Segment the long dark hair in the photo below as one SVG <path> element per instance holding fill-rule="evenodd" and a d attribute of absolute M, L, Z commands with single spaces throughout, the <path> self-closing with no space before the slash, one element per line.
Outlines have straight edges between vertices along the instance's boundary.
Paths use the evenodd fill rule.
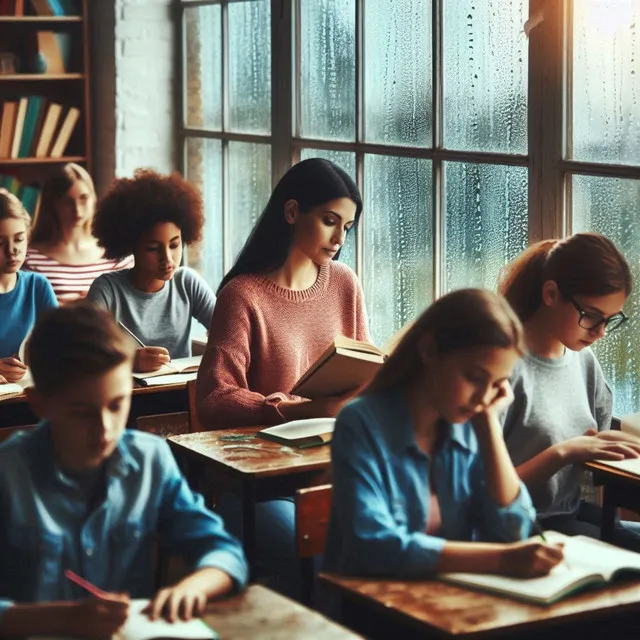
<path fill-rule="evenodd" d="M 555 281 L 564 299 L 579 295 L 598 297 L 621 291 L 627 296 L 632 292 L 632 277 L 625 257 L 608 237 L 595 233 L 578 233 L 562 240 L 544 240 L 532 245 L 502 270 L 497 290 L 509 301 L 523 323 L 532 317 L 542 303 L 542 285 L 549 280 Z"/>
<path fill-rule="evenodd" d="M 426 369 L 422 359 L 420 345 L 425 338 L 431 339 L 438 355 L 478 347 L 494 347 L 516 350 L 521 356 L 525 351 L 523 329 L 518 317 L 505 299 L 490 291 L 481 289 L 460 289 L 443 296 L 427 308 L 403 337 L 388 359 L 365 390 L 365 393 L 377 393 L 396 388 L 406 388 Z"/>
<path fill-rule="evenodd" d="M 355 183 L 345 171 L 326 159 L 313 158 L 302 161 L 290 168 L 277 184 L 266 206 L 239 254 L 234 265 L 223 279 L 218 289 L 218 293 L 230 280 L 239 275 L 249 273 L 259 273 L 276 269 L 286 261 L 290 248 L 292 230 L 284 215 L 285 203 L 290 200 L 297 201 L 299 210 L 303 214 L 322 204 L 338 198 L 350 198 L 356 205 L 355 221 L 352 230 L 356 228 L 362 209 L 362 198 Z M 334 258 L 339 257 L 339 251 Z"/>

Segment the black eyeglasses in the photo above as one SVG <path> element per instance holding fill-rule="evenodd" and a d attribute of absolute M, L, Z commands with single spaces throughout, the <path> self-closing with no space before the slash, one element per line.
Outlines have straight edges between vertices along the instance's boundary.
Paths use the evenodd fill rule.
<path fill-rule="evenodd" d="M 626 322 L 628 318 L 622 311 L 606 318 L 600 314 L 585 311 L 573 298 L 569 299 L 579 314 L 579 318 L 578 323 L 581 327 L 590 331 L 594 331 L 604 324 L 605 328 L 605 334 L 610 333 Z"/>

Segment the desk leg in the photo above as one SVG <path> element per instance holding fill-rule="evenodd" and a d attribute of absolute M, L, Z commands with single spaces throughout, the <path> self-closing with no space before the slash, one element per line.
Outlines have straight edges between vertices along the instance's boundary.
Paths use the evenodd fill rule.
<path fill-rule="evenodd" d="M 616 506 L 613 495 L 613 491 L 611 487 L 606 484 L 603 489 L 603 504 L 602 511 L 601 534 L 601 540 L 613 543 L 616 511 Z"/>
<path fill-rule="evenodd" d="M 245 553 L 249 567 L 251 581 L 255 578 L 256 572 L 256 533 L 255 510 L 255 489 L 253 481 L 247 481 L 243 483 L 242 498 L 243 522 L 243 540 Z"/>

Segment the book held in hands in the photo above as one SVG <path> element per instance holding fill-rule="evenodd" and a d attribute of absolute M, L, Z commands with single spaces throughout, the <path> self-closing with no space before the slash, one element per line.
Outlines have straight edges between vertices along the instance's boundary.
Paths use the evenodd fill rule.
<path fill-rule="evenodd" d="M 333 342 L 308 370 L 301 377 L 291 391 L 292 394 L 311 399 L 322 397 L 342 395 L 363 385 L 370 381 L 385 361 L 386 357 L 384 353 L 374 345 L 337 335 Z"/>

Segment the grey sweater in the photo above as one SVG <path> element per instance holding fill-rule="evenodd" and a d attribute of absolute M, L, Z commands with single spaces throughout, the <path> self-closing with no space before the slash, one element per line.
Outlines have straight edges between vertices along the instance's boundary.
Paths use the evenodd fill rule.
<path fill-rule="evenodd" d="M 504 437 L 515 467 L 522 464 L 552 445 L 583 434 L 588 429 L 604 430 L 610 428 L 612 409 L 612 394 L 606 382 L 601 368 L 593 352 L 588 348 L 578 352 L 567 350 L 561 358 L 549 359 L 533 355 L 526 355 L 516 367 L 510 381 L 514 391 L 515 399 L 504 415 Z M 567 465 L 549 479 L 543 488 L 532 494 L 536 508 L 542 516 L 573 514 L 577 511 L 580 499 L 580 483 L 582 471 L 579 465 Z"/>
<path fill-rule="evenodd" d="M 154 293 L 145 293 L 135 288 L 132 283 L 129 269 L 100 275 L 93 283 L 87 295 L 87 299 L 108 310 L 147 346 L 161 346 L 167 348 L 172 359 L 191 356 L 190 334 L 192 317 L 196 319 L 208 329 L 214 309 L 215 295 L 207 283 L 194 271 L 187 267 L 180 267 L 175 273 L 173 278 L 165 283 L 162 289 Z"/>

